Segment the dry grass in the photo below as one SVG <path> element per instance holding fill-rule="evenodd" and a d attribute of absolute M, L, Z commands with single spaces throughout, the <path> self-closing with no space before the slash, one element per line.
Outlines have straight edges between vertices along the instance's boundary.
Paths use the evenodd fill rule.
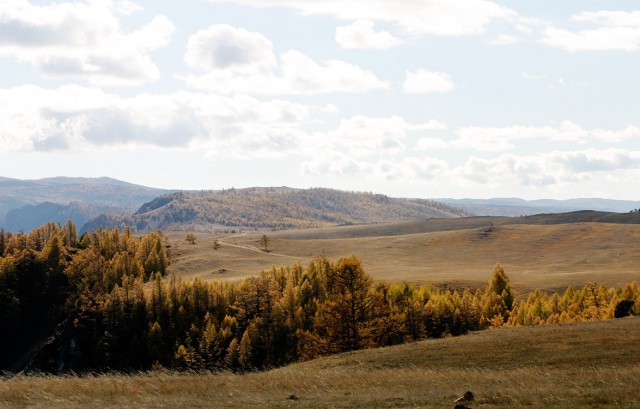
<path fill-rule="evenodd" d="M 83 377 L 17 377 L 0 381 L 0 407 L 49 409 L 97 407 L 194 408 L 207 407 L 230 408 L 440 408 L 453 407 L 453 400 L 468 388 L 477 396 L 473 407 L 500 408 L 534 407 L 539 408 L 602 408 L 639 407 L 640 365 L 637 359 L 637 347 L 640 343 L 640 319 L 629 318 L 621 320 L 578 324 L 490 330 L 462 337 L 427 341 L 388 348 L 349 353 L 265 372 L 242 375 L 228 374 L 179 374 L 160 372 L 136 375 L 106 375 Z"/>
<path fill-rule="evenodd" d="M 197 233 L 199 239 L 194 247 L 184 241 L 185 232 L 168 232 L 173 254 L 172 270 L 188 278 L 197 275 L 205 279 L 237 279 L 255 274 L 261 270 L 300 261 L 305 264 L 313 257 L 322 253 L 333 259 L 354 254 L 362 259 L 367 272 L 377 279 L 393 281 L 423 282 L 453 286 L 478 286 L 487 281 L 495 263 L 499 261 L 510 276 L 516 289 L 523 292 L 538 288 L 549 290 L 563 289 L 570 285 L 581 286 L 588 281 L 602 282 L 610 286 L 619 286 L 638 279 L 640 260 L 640 247 L 630 244 L 640 242 L 640 225 L 593 223 L 578 223 L 554 225 L 490 225 L 490 219 L 475 218 L 466 225 L 459 219 L 389 225 L 359 226 L 290 231 L 267 232 L 270 238 L 270 253 L 259 251 L 259 239 L 263 232 L 254 232 L 232 237 L 217 236 L 223 240 L 223 246 L 215 252 L 212 247 L 213 234 Z"/>

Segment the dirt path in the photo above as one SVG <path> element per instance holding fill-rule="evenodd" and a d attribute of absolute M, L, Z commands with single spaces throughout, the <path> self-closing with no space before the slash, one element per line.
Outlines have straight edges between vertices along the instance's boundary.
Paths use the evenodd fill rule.
<path fill-rule="evenodd" d="M 231 239 L 240 237 L 246 235 L 246 233 L 242 233 L 219 239 L 220 244 L 223 246 L 238 248 L 260 253 L 276 257 L 282 257 L 294 259 L 299 260 L 312 260 L 307 257 L 300 257 L 286 254 L 270 252 L 271 251 L 264 251 L 255 246 L 249 245 L 242 245 L 229 243 L 225 241 Z"/>

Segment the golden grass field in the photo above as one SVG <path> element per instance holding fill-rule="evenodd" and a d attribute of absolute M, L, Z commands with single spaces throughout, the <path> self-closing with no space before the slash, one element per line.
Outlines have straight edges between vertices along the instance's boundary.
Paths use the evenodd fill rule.
<path fill-rule="evenodd" d="M 0 408 L 13 408 L 238 408 L 454 408 L 453 400 L 467 390 L 473 390 L 477 400 L 467 406 L 474 408 L 640 408 L 640 362 L 637 355 L 640 342 L 640 317 L 607 321 L 530 327 L 492 329 L 460 337 L 424 341 L 392 347 L 348 353 L 259 373 L 181 374 L 162 371 L 131 375 L 118 374 L 112 375 L 49 377 L 14 377 L 0 380 Z"/>
<path fill-rule="evenodd" d="M 302 230 L 254 232 L 233 235 L 227 234 L 197 233 L 196 245 L 185 242 L 185 232 L 166 232 L 171 245 L 172 261 L 171 270 L 187 278 L 198 276 L 204 279 L 236 280 L 275 266 L 288 265 L 296 261 L 306 264 L 315 256 L 322 253 L 332 259 L 355 254 L 362 259 L 366 272 L 376 279 L 398 282 L 404 281 L 454 287 L 481 287 L 489 278 L 496 262 L 500 262 L 509 276 L 516 291 L 523 293 L 536 288 L 562 291 L 568 286 L 581 286 L 591 280 L 611 286 L 620 286 L 640 278 L 640 224 L 574 223 L 545 225 L 535 224 L 500 224 L 501 218 L 472 218 L 467 219 L 433 219 L 423 222 L 384 225 L 352 226 Z M 265 232 L 270 239 L 269 254 L 260 250 L 259 239 Z M 216 237 L 222 241 L 222 248 L 213 251 L 212 241 Z"/>
<path fill-rule="evenodd" d="M 610 321 L 490 330 L 455 338 L 431 340 L 387 348 L 349 353 L 258 373 L 174 373 L 161 371 L 130 375 L 116 374 L 90 376 L 47 376 L 0 378 L 0 408 L 288 408 L 454 408 L 453 400 L 467 390 L 473 390 L 477 400 L 468 407 L 499 408 L 640 408 L 640 358 L 640 317 Z M 422 222 L 235 234 L 196 233 L 196 245 L 186 242 L 186 232 L 166 232 L 171 254 L 171 272 L 187 278 L 238 280 L 274 266 L 306 263 L 321 252 L 333 260 L 356 253 L 363 261 L 366 271 L 376 279 L 427 283 L 438 286 L 479 287 L 489 279 L 495 262 L 502 263 L 516 291 L 522 294 L 536 288 L 561 291 L 569 285 L 581 286 L 588 281 L 598 281 L 614 287 L 638 280 L 640 269 L 640 225 L 595 223 L 543 224 L 510 224 L 499 218 L 446 219 L 433 219 Z M 260 250 L 259 237 L 266 233 L 270 239 L 269 253 Z M 214 237 L 222 241 L 221 249 L 213 250 Z"/>

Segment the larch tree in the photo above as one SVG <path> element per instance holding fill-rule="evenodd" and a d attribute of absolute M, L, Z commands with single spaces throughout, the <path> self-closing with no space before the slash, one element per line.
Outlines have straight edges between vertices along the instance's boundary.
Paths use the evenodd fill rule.
<path fill-rule="evenodd" d="M 266 234 L 263 234 L 261 238 L 260 239 L 260 243 L 263 247 L 265 252 L 269 252 L 268 247 L 270 240 Z"/>
<path fill-rule="evenodd" d="M 320 354 L 349 351 L 359 349 L 367 345 L 367 329 L 371 322 L 376 304 L 376 296 L 371 292 L 372 278 L 365 273 L 360 261 L 356 256 L 341 258 L 336 266 L 327 272 L 327 284 L 328 292 L 326 301 L 320 305 L 314 321 L 314 325 Z"/>
<path fill-rule="evenodd" d="M 515 298 L 512 288 L 509 283 L 510 279 L 498 262 L 494 268 L 492 279 L 487 284 L 485 292 L 485 305 L 483 311 L 485 318 L 490 320 L 497 317 L 501 316 L 506 323 L 509 313 L 513 309 Z"/>

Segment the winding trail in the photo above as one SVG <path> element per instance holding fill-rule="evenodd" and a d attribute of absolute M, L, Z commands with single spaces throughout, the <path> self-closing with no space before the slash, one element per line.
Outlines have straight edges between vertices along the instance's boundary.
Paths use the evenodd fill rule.
<path fill-rule="evenodd" d="M 270 252 L 268 251 L 266 252 L 262 250 L 255 246 L 249 245 L 242 245 L 229 243 L 225 241 L 231 239 L 241 237 L 246 235 L 246 233 L 237 234 L 219 239 L 221 246 L 225 246 L 237 248 L 247 250 L 264 254 L 276 257 L 282 257 L 294 259 L 299 260 L 305 260 L 309 261 L 313 259 L 306 257 L 300 257 L 286 254 Z"/>

